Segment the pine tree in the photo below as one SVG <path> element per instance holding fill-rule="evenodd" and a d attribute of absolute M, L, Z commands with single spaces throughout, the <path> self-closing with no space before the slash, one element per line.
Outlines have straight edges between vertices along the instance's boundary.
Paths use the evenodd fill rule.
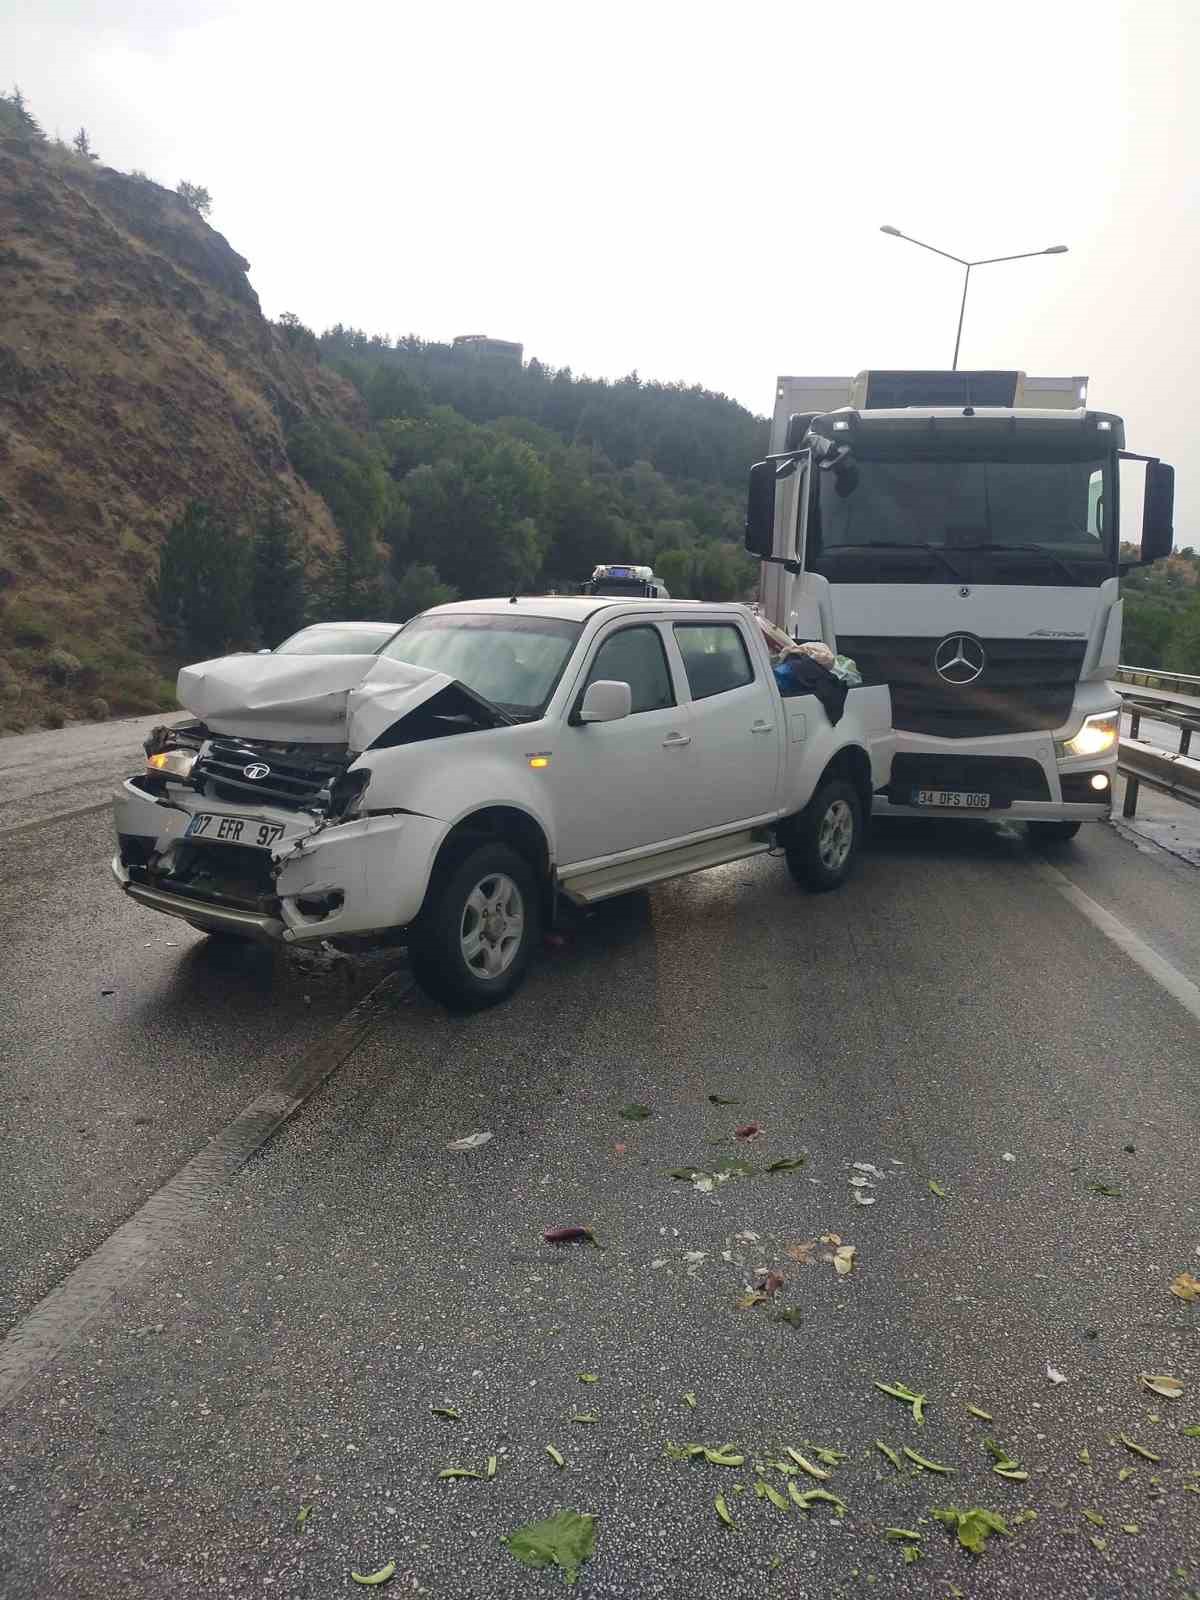
<path fill-rule="evenodd" d="M 305 611 L 305 573 L 299 542 L 281 507 L 274 504 L 267 516 L 256 529 L 252 551 L 251 604 L 254 620 L 262 645 L 273 647 L 303 626 Z"/>
<path fill-rule="evenodd" d="M 218 656 L 249 637 L 248 579 L 245 547 L 236 530 L 203 502 L 192 501 L 169 530 L 160 553 L 158 592 L 159 619 L 180 653 L 194 659 Z"/>
<path fill-rule="evenodd" d="M 72 146 L 78 155 L 97 163 L 100 158 L 92 148 L 89 136 L 85 127 L 81 126 L 72 140 Z"/>

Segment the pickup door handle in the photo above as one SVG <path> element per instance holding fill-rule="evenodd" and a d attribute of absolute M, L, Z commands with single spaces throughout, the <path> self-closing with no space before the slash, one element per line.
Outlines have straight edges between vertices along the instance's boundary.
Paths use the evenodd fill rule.
<path fill-rule="evenodd" d="M 753 734 L 766 734 L 773 731 L 773 724 L 762 720 L 760 720 L 752 724 L 750 730 Z"/>
<path fill-rule="evenodd" d="M 677 733 L 672 733 L 663 740 L 663 748 L 678 748 L 686 746 L 691 743 L 691 736 Z"/>

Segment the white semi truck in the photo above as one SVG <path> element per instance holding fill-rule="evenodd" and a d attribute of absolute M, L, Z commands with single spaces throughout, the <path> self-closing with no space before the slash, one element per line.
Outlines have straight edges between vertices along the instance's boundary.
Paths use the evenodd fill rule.
<path fill-rule="evenodd" d="M 820 639 L 855 660 L 867 684 L 889 684 L 898 743 L 888 784 L 875 798 L 875 812 L 943 818 L 983 814 L 1024 820 L 1047 838 L 1069 839 L 1083 822 L 1109 815 L 1119 736 L 1118 704 L 1108 681 L 1120 658 L 1121 620 L 1120 488 L 1121 462 L 1145 464 L 1139 563 L 1157 560 L 1172 550 L 1173 468 L 1157 459 L 1126 453 L 1122 419 L 1087 409 L 1086 378 L 1037 378 L 1017 372 L 867 371 L 852 378 L 779 378 L 768 457 L 751 471 L 746 544 L 762 561 L 761 601 L 767 617 L 797 639 Z"/>

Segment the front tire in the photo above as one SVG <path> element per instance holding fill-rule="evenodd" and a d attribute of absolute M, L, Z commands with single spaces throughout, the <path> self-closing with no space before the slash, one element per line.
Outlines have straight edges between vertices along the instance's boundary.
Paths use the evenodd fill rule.
<path fill-rule="evenodd" d="M 863 811 L 859 791 L 849 781 L 834 778 L 824 783 L 795 822 L 791 836 L 785 846 L 787 865 L 793 878 L 814 892 L 828 892 L 840 886 L 853 870 L 863 834 Z"/>
<path fill-rule="evenodd" d="M 1082 824 L 1080 820 L 1057 820 L 1042 822 L 1034 822 L 1027 824 L 1031 832 L 1031 837 L 1034 842 L 1045 844 L 1056 844 L 1065 843 L 1075 838 Z"/>
<path fill-rule="evenodd" d="M 526 859 L 503 842 L 480 846 L 436 877 L 408 941 L 409 957 L 416 980 L 427 993 L 455 1010 L 480 1010 L 506 1000 L 522 982 L 540 938 L 541 918 L 538 887 L 534 873 Z"/>

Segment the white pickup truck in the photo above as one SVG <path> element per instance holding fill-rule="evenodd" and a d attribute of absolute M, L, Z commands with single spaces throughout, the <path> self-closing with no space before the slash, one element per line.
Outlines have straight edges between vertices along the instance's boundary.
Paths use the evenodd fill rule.
<path fill-rule="evenodd" d="M 412 619 L 378 655 L 234 655 L 182 669 L 178 700 L 198 721 L 158 731 L 145 770 L 117 790 L 115 878 L 131 898 L 217 936 L 299 942 L 387 932 L 405 934 L 415 975 L 425 989 L 456 1007 L 479 1008 L 504 998 L 520 982 L 561 897 L 580 906 L 779 846 L 796 878 L 819 890 L 837 887 L 851 868 L 875 791 L 887 784 L 894 741 L 887 687 L 850 689 L 835 726 L 815 694 L 781 695 L 761 628 L 746 606 L 590 597 L 477 600 L 440 607 Z"/>

